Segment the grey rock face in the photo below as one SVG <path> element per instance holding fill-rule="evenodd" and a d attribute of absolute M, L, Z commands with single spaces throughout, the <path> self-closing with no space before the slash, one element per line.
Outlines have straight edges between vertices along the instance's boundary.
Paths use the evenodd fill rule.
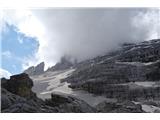
<path fill-rule="evenodd" d="M 19 95 L 19 96 L 28 98 L 29 97 L 34 97 L 35 95 L 31 90 L 31 89 L 33 86 L 33 81 L 29 78 L 28 74 L 22 73 L 23 74 L 15 75 L 11 76 L 10 79 L 11 80 L 1 80 L 6 82 L 2 82 L 2 88 L 4 88 L 9 91 L 13 93 L 14 94 Z"/>
<path fill-rule="evenodd" d="M 43 101 L 35 97 L 34 99 L 32 98 L 33 99 L 29 99 L 22 97 L 21 97 L 6 90 L 7 89 L 2 88 L 1 105 L 2 106 L 1 109 L 2 111 L 0 112 L 7 113 L 26 113 L 30 112 L 28 113 L 35 112 L 37 113 L 42 112 L 56 112 L 56 109 L 53 108 L 46 105 L 45 105 Z"/>
<path fill-rule="evenodd" d="M 137 105 L 130 101 L 112 102 L 107 102 L 105 101 L 101 103 L 96 106 L 97 110 L 99 111 L 97 112 L 108 113 L 140 113 L 144 112 L 142 109 L 141 105 L 137 104 Z"/>
<path fill-rule="evenodd" d="M 68 60 L 65 56 L 61 58 L 60 62 L 59 62 L 54 66 L 50 68 L 49 67 L 47 71 L 53 71 L 60 70 L 64 70 L 74 66 L 74 62 L 73 64 L 69 59 L 68 57 Z"/>
<path fill-rule="evenodd" d="M 124 44 L 121 49 L 103 56 L 94 58 L 90 60 L 84 61 L 78 64 L 77 67 L 76 71 L 74 71 L 72 75 L 64 80 L 62 81 L 66 81 L 70 83 L 70 87 L 74 89 L 80 89 L 88 91 L 88 92 L 100 95 L 104 95 L 107 97 L 126 99 L 130 100 L 135 98 L 136 99 L 140 97 L 143 98 L 155 98 L 160 99 L 160 86 L 154 87 L 150 87 L 146 88 L 142 86 L 140 87 L 135 87 L 135 89 L 130 89 L 129 85 L 128 84 L 136 82 L 146 82 L 150 81 L 159 82 L 160 80 L 160 39 L 155 40 L 147 41 L 141 43 L 135 44 Z M 127 84 L 125 85 L 122 84 Z"/>
<path fill-rule="evenodd" d="M 13 113 L 11 112 L 19 113 L 34 112 L 39 113 L 44 112 L 46 113 L 51 112 L 55 113 L 56 112 L 95 112 L 95 110 L 86 103 L 83 101 L 73 97 L 67 95 L 61 94 L 52 94 L 52 98 L 53 99 L 44 101 L 38 98 L 37 97 L 32 91 L 31 89 L 33 85 L 33 83 L 31 79 L 29 78 L 27 74 L 23 73 L 22 74 L 11 76 L 10 80 L 3 79 L 2 81 L 1 98 L 1 108 L 2 112 L 6 112 Z"/>
<path fill-rule="evenodd" d="M 22 100 L 22 101 L 25 99 L 21 99 L 21 97 L 13 94 L 6 90 L 7 89 L 2 88 L 1 91 L 2 92 L 1 96 L 1 100 L 2 106 L 1 104 L 2 108 L 1 107 L 2 110 L 7 108 L 13 104 L 14 102 Z"/>
<path fill-rule="evenodd" d="M 27 74 L 30 75 L 34 75 L 35 73 L 35 68 L 36 67 L 32 66 L 30 67 L 23 72 Z"/>
<path fill-rule="evenodd" d="M 62 94 L 58 95 L 59 94 L 52 95 L 52 99 L 50 100 L 42 101 L 41 99 L 37 98 L 36 97 L 31 99 L 27 99 L 23 97 L 21 97 L 11 93 L 8 91 L 4 89 L 2 89 L 2 94 L 1 98 L 2 106 L 1 104 L 2 108 L 1 109 L 3 113 L 9 112 L 10 113 L 33 113 L 31 112 L 38 113 L 70 113 L 68 112 L 75 113 L 82 113 L 80 112 L 87 113 L 85 112 L 90 113 L 96 112 L 96 110 L 88 105 L 88 104 L 83 101 L 79 100 L 75 98 L 69 97 L 71 96 L 61 95 Z M 56 100 L 55 98 L 56 95 Z"/>
<path fill-rule="evenodd" d="M 91 113 L 96 112 L 96 109 L 93 108 L 82 100 L 76 98 L 70 95 L 59 93 L 55 93 L 51 95 L 51 99 L 48 99 L 45 101 L 48 106 L 56 107 L 61 108 L 58 112 L 76 113 Z"/>
<path fill-rule="evenodd" d="M 138 62 L 136 61 L 143 62 L 153 62 L 159 59 L 160 59 L 160 39 L 156 39 L 154 40 L 142 42 L 138 44 L 133 45 L 129 45 L 123 46 L 123 52 L 119 58 L 120 61 L 129 62 Z"/>
<path fill-rule="evenodd" d="M 44 66 L 45 66 L 44 62 L 41 62 L 41 63 L 34 67 L 35 66 L 30 67 L 26 70 L 23 72 L 26 73 L 31 76 L 35 75 L 39 75 L 43 73 L 44 73 Z"/>
<path fill-rule="evenodd" d="M 36 66 L 35 69 L 35 73 L 36 75 L 41 74 L 44 72 L 44 64 L 45 66 L 44 62 L 42 62 Z"/>

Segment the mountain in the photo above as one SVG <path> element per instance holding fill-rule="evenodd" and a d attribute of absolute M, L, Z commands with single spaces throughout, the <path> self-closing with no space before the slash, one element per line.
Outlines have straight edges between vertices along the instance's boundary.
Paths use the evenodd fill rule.
<path fill-rule="evenodd" d="M 41 63 L 34 67 L 35 66 L 32 66 L 25 70 L 24 73 L 26 73 L 32 76 L 33 75 L 39 75 L 43 73 L 44 73 L 44 66 L 45 66 L 44 62 L 41 62 Z"/>
<path fill-rule="evenodd" d="M 39 68 L 44 68 L 44 66 L 40 67 L 33 67 L 29 68 L 28 71 L 29 76 L 23 75 L 19 75 L 22 77 L 11 77 L 10 81 L 16 80 L 15 85 L 14 83 L 2 80 L 2 107 L 7 106 L 7 107 L 3 108 L 1 112 L 20 112 L 15 108 L 19 107 L 19 102 L 22 101 L 25 105 L 24 110 L 19 109 L 22 112 L 30 111 L 35 112 L 94 112 L 115 113 L 113 112 L 120 113 L 147 112 L 160 112 L 160 39 L 153 39 L 155 40 L 146 41 L 138 43 L 126 43 L 122 44 L 120 48 L 114 51 L 108 53 L 102 56 L 98 56 L 92 59 L 85 60 L 79 63 L 75 62 L 70 62 L 70 60 L 63 56 L 60 61 L 54 66 L 45 71 Z M 19 82 L 18 79 L 26 81 L 22 76 L 26 76 L 29 82 Z M 28 87 L 22 90 L 21 84 Z M 20 91 L 28 91 L 23 93 L 16 92 L 20 90 Z M 38 72 L 37 68 L 42 72 Z M 31 107 L 34 103 L 35 107 Z M 33 99 L 39 102 L 33 101 Z M 10 105 L 13 107 L 9 107 Z"/>
<path fill-rule="evenodd" d="M 135 44 L 130 43 L 126 43 L 122 45 L 121 49 L 109 53 L 103 56 L 96 57 L 96 58 L 81 62 L 76 66 L 76 70 L 68 77 L 60 81 L 65 82 L 63 81 L 70 83 L 69 87 L 75 90 L 82 90 L 86 91 L 95 95 L 100 95 L 105 96 L 108 98 L 115 98 L 120 101 L 124 101 L 126 100 L 139 102 L 143 106 L 152 102 L 152 104 L 156 105 L 156 110 L 149 110 L 153 112 L 158 111 L 160 112 L 160 103 L 156 100 L 160 100 L 160 43 L 160 39 L 156 39 Z M 154 106 L 150 107 L 151 108 Z"/>
<path fill-rule="evenodd" d="M 106 84 L 111 84 L 122 83 L 140 81 L 159 81 L 160 79 L 159 71 L 160 67 L 160 40 L 158 39 L 159 40 L 154 40 L 142 42 L 143 43 L 133 44 L 126 44 L 128 43 L 123 44 L 121 49 L 110 53 L 106 55 L 97 57 L 96 58 L 81 62 L 76 66 L 76 70 L 71 76 L 66 79 L 72 86 L 77 85 L 77 86 L 87 82 L 91 83 L 98 82 L 103 82 Z"/>

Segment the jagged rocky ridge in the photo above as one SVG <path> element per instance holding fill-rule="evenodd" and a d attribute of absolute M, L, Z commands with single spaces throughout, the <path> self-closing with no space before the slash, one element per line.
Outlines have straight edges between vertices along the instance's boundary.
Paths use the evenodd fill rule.
<path fill-rule="evenodd" d="M 76 61 L 73 62 L 70 60 L 71 59 L 66 56 L 62 56 L 64 57 L 61 57 L 60 62 L 57 63 L 53 66 L 47 69 L 47 71 L 51 71 L 64 70 L 75 66 L 76 65 Z"/>
<path fill-rule="evenodd" d="M 4 78 L 0 81 L 2 81 L 1 87 L 2 85 L 1 92 L 1 112 L 10 112 L 8 113 L 14 112 L 18 113 L 35 112 L 41 113 L 42 112 L 46 112 L 46 113 L 50 112 L 55 113 L 60 112 L 64 113 L 65 112 L 87 112 L 91 113 L 92 112 L 96 112 L 96 110 L 83 101 L 76 98 L 72 96 L 70 96 L 63 94 L 58 93 L 52 94 L 51 99 L 47 99 L 46 101 L 40 100 L 42 99 L 37 98 L 36 94 L 32 92 L 31 88 L 33 87 L 33 83 L 32 81 L 27 74 L 23 73 L 22 74 L 11 76 L 12 77 L 8 80 Z"/>
<path fill-rule="evenodd" d="M 44 62 L 42 62 L 36 66 L 35 67 L 33 66 L 30 67 L 23 72 L 26 73 L 31 76 L 43 74 L 45 72 L 52 71 L 50 72 L 61 70 L 65 70 L 69 68 L 73 67 L 77 64 L 76 60 L 73 62 L 70 60 L 71 59 L 65 56 L 64 56 L 59 60 L 61 61 L 57 63 L 53 66 L 49 68 L 45 71 L 44 70 L 44 66 L 45 66 Z"/>
<path fill-rule="evenodd" d="M 44 66 L 45 66 L 44 62 L 41 62 L 41 63 L 34 67 L 35 66 L 32 66 L 25 70 L 24 73 L 26 73 L 31 76 L 35 75 L 39 75 L 43 73 L 44 73 Z"/>

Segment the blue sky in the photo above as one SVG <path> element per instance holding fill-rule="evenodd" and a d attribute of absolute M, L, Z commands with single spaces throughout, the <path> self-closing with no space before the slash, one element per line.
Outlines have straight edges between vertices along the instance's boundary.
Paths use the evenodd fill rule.
<path fill-rule="evenodd" d="M 12 74 L 16 74 L 22 72 L 22 65 L 24 61 L 25 58 L 33 56 L 36 51 L 38 48 L 38 41 L 37 43 L 36 38 L 28 37 L 21 33 L 17 31 L 16 27 L 12 25 L 6 24 L 6 30 L 1 33 L 2 51 L 2 69 L 4 69 L 8 71 Z"/>

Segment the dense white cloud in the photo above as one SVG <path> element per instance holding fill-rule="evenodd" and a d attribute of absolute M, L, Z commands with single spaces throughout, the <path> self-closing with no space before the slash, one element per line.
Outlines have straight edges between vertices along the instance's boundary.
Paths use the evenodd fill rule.
<path fill-rule="evenodd" d="M 4 69 L 0 68 L 0 78 L 5 77 L 6 78 L 10 78 L 11 74 L 11 73 Z"/>
<path fill-rule="evenodd" d="M 159 13 L 159 9 L 124 9 L 117 8 L 113 9 L 48 9 L 26 10 L 15 10 L 5 11 L 4 17 L 7 22 L 16 26 L 17 26 L 19 32 L 21 32 L 28 36 L 37 37 L 39 44 L 39 48 L 37 52 L 34 57 L 24 59 L 24 68 L 31 65 L 34 65 L 41 61 L 45 61 L 47 67 L 53 64 L 59 60 L 61 56 L 66 55 L 82 60 L 97 56 L 98 55 L 103 54 L 118 47 L 120 43 L 127 42 L 137 42 L 153 38 L 157 38 L 158 34 L 157 31 L 159 28 L 159 22 L 157 22 Z"/>
<path fill-rule="evenodd" d="M 3 29 L 0 29 L 1 30 L 0 32 L 5 31 L 3 32 L 7 32 L 7 30 L 6 23 L 10 25 L 14 25 L 16 27 L 16 31 L 25 34 L 25 35 L 30 37 L 34 37 L 38 38 L 34 40 L 38 40 L 37 43 L 41 39 L 44 33 L 44 30 L 42 24 L 36 18 L 32 13 L 30 10 L 25 10 L 19 9 L 15 10 L 9 9 L 8 10 L 4 9 L 6 10 L 1 10 L 0 13 L 3 13 L 0 16 L 1 17 L 0 21 L 0 25 L 3 26 Z M 40 60 L 35 53 L 35 55 L 34 57 L 32 56 L 24 59 L 20 58 L 16 58 L 19 59 L 21 61 L 23 61 L 23 65 L 21 65 L 25 68 L 31 65 L 33 65 L 37 64 Z M 19 37 L 18 36 L 18 40 L 21 44 L 23 41 L 23 39 Z M 37 59 L 37 57 L 38 58 L 38 62 Z M 3 55 L 2 57 L 4 57 Z"/>

